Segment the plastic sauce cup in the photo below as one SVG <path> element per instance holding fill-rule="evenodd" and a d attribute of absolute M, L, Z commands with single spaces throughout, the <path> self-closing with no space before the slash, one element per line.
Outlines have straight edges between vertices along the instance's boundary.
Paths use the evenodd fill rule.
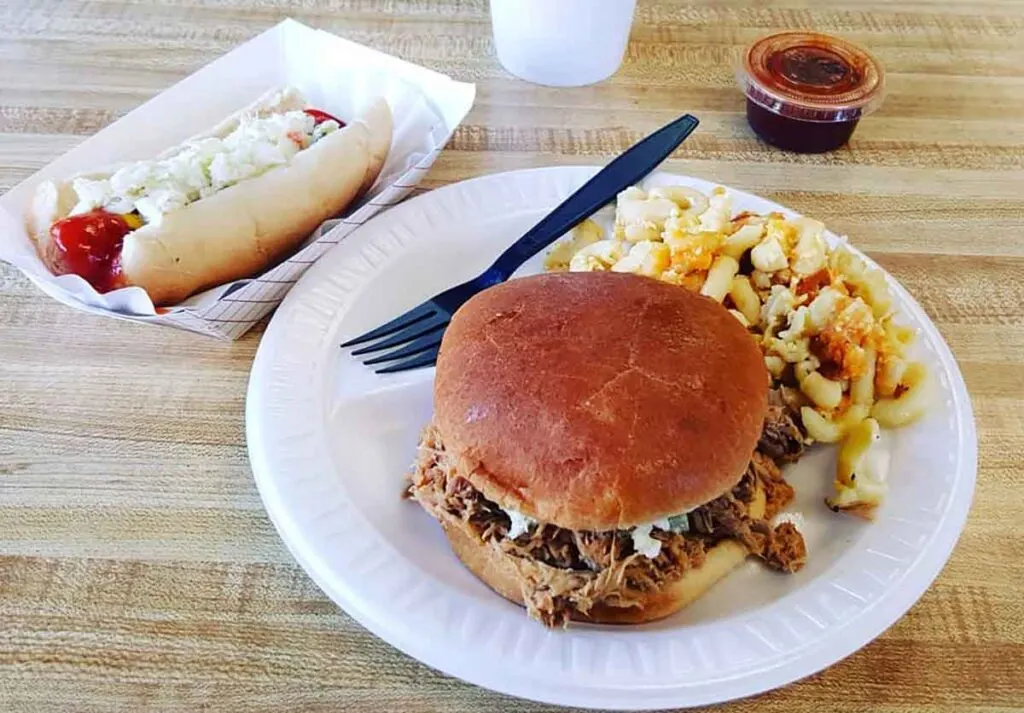
<path fill-rule="evenodd" d="M 795 152 L 818 153 L 834 150 L 848 141 L 861 118 L 880 107 L 884 96 L 884 72 L 880 63 L 865 50 L 840 38 L 810 32 L 785 32 L 762 38 L 748 48 L 737 69 L 737 80 L 747 99 L 747 119 L 752 129 L 767 143 Z"/>

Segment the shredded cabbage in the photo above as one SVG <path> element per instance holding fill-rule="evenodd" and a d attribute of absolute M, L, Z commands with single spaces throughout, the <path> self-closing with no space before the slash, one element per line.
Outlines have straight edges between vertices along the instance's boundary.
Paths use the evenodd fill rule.
<path fill-rule="evenodd" d="M 650 559 L 654 559 L 660 554 L 661 548 L 661 542 L 650 535 L 654 526 L 654 523 L 635 527 L 631 533 L 634 550 L 638 553 Z"/>
<path fill-rule="evenodd" d="M 315 119 L 302 111 L 291 111 L 262 117 L 245 117 L 234 131 L 222 138 L 207 138 L 187 143 L 171 154 L 158 159 L 140 161 L 121 168 L 107 179 L 78 178 L 72 182 L 79 201 L 71 211 L 72 215 L 100 208 L 122 214 L 137 211 L 147 223 L 159 223 L 164 215 L 246 179 L 258 176 L 277 166 L 288 163 L 295 154 L 339 128 L 338 122 L 326 121 L 315 127 Z"/>
<path fill-rule="evenodd" d="M 685 513 L 668 517 L 669 529 L 670 531 L 678 533 L 686 533 L 690 530 L 688 514 Z"/>
<path fill-rule="evenodd" d="M 640 554 L 650 559 L 654 559 L 660 554 L 662 542 L 651 536 L 654 527 L 666 532 L 685 533 L 689 531 L 688 512 L 678 514 L 656 520 L 651 523 L 638 526 L 632 529 L 631 534 L 634 550 Z"/>
<path fill-rule="evenodd" d="M 505 508 L 505 512 L 508 516 L 510 520 L 510 527 L 506 537 L 509 539 L 515 539 L 528 531 L 530 527 L 536 524 L 535 520 L 515 510 Z"/>
<path fill-rule="evenodd" d="M 662 543 L 651 535 L 654 527 L 666 532 L 684 533 L 689 531 L 688 513 L 682 513 L 668 517 L 659 519 L 647 524 L 634 527 L 630 531 L 634 551 L 650 559 L 654 559 L 660 554 Z M 506 535 L 507 539 L 515 539 L 537 524 L 536 520 L 514 509 L 502 508 L 510 521 L 510 526 Z"/>

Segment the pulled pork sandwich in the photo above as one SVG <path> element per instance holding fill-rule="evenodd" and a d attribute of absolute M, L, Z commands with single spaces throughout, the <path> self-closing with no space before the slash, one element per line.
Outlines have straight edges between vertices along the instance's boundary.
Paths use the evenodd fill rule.
<path fill-rule="evenodd" d="M 802 537 L 790 522 L 774 527 L 769 522 L 794 496 L 776 463 L 797 457 L 802 446 L 798 431 L 779 406 L 769 407 L 767 374 L 759 349 L 740 323 L 715 301 L 659 281 L 624 273 L 551 273 L 510 281 L 479 293 L 456 313 L 443 339 L 437 363 L 434 418 L 425 431 L 407 493 L 440 522 L 456 555 L 483 582 L 548 626 L 564 626 L 570 619 L 606 623 L 638 623 L 668 616 L 695 599 L 751 554 L 775 570 L 791 572 L 802 567 L 806 554 Z"/>

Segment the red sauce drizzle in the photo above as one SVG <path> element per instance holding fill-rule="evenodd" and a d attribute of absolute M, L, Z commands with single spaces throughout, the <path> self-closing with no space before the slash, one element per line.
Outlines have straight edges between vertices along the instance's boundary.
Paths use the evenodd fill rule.
<path fill-rule="evenodd" d="M 305 113 L 313 118 L 315 126 L 329 120 L 332 120 L 338 123 L 340 127 L 344 127 L 346 124 L 330 114 L 321 110 L 312 108 L 304 109 Z"/>
<path fill-rule="evenodd" d="M 98 208 L 90 212 L 68 217 L 54 223 L 50 230 L 62 274 L 72 273 L 82 277 L 101 293 L 115 289 L 121 275 L 120 257 L 124 238 L 132 229 L 124 217 Z"/>

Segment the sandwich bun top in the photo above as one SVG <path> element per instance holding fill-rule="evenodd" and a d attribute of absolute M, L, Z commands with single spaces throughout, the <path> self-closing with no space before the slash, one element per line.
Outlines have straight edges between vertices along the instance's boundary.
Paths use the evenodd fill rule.
<path fill-rule="evenodd" d="M 437 361 L 434 423 L 460 474 L 489 499 L 540 521 L 575 530 L 625 529 L 695 508 L 732 489 L 743 475 L 758 440 L 767 408 L 768 376 L 759 348 L 740 323 L 720 304 L 678 286 L 628 274 L 597 272 L 547 274 L 508 281 L 479 293 L 457 310 L 444 336 Z"/>

